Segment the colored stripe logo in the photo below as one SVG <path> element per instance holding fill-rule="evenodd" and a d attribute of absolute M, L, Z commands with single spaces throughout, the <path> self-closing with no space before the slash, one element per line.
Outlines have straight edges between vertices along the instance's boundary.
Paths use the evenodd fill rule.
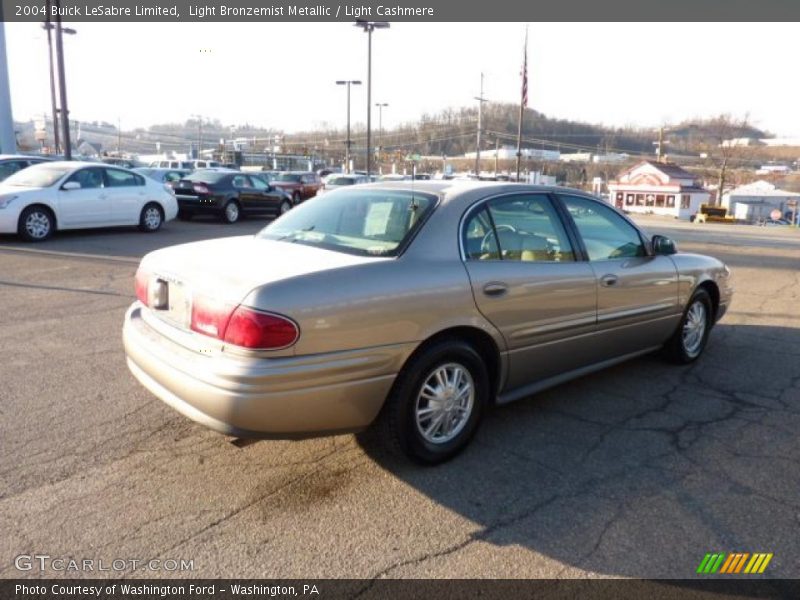
<path fill-rule="evenodd" d="M 760 574 L 764 572 L 773 557 L 773 553 L 707 553 L 696 570 L 696 574 Z"/>

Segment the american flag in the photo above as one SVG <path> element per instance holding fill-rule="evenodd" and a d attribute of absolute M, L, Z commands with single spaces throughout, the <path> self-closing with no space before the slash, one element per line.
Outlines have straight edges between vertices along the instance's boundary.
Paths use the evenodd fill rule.
<path fill-rule="evenodd" d="M 523 60 L 523 64 L 521 73 L 522 77 L 522 98 L 521 102 L 523 107 L 528 107 L 528 86 L 527 63 L 527 27 L 526 32 L 524 49 Z"/>

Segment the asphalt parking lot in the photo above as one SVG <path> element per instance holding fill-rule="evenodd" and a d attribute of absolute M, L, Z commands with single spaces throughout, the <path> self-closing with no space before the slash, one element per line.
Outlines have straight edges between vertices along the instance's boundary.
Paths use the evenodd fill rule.
<path fill-rule="evenodd" d="M 155 235 L 129 230 L 62 233 L 44 244 L 26 245 L 9 236 L 0 236 L 0 529 L 0 577 L 76 576 L 65 572 L 18 571 L 13 562 L 21 554 L 113 560 L 192 559 L 193 571 L 133 573 L 145 577 L 571 577 L 692 577 L 706 552 L 774 552 L 766 576 L 800 578 L 800 232 L 756 227 L 682 224 L 651 217 L 638 219 L 648 230 L 673 236 L 681 250 L 706 253 L 724 259 L 734 271 L 736 294 L 730 312 L 715 329 L 705 356 L 691 367 L 674 367 L 654 356 L 638 359 L 491 412 L 473 444 L 456 460 L 435 468 L 421 468 L 383 456 L 378 448 L 362 448 L 352 435 L 296 442 L 266 441 L 242 447 L 183 418 L 144 390 L 126 369 L 120 335 L 124 311 L 133 300 L 133 276 L 139 256 L 160 246 L 258 230 L 265 222 L 251 219 L 229 227 L 215 221 L 171 222 Z"/>

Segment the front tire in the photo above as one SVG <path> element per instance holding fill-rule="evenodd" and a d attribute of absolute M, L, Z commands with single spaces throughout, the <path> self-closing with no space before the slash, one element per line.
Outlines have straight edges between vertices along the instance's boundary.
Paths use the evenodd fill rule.
<path fill-rule="evenodd" d="M 51 211 L 45 207 L 39 206 L 30 206 L 23 210 L 20 216 L 18 224 L 18 234 L 24 241 L 31 242 L 40 242 L 49 238 L 52 234 L 55 228 L 55 220 Z"/>
<path fill-rule="evenodd" d="M 230 224 L 236 223 L 240 218 L 241 214 L 239 205 L 236 201 L 232 200 L 227 202 L 223 210 L 222 216 L 225 223 Z"/>
<path fill-rule="evenodd" d="M 484 362 L 471 346 L 458 340 L 445 340 L 429 347 L 412 359 L 401 371 L 373 428 L 382 444 L 387 444 L 392 451 L 404 454 L 416 462 L 432 465 L 449 460 L 463 450 L 476 432 L 489 397 L 489 376 Z"/>
<path fill-rule="evenodd" d="M 695 291 L 685 309 L 679 325 L 671 338 L 665 345 L 663 350 L 666 358 L 672 362 L 679 364 L 689 364 L 698 359 L 704 350 L 713 324 L 713 303 L 709 294 L 705 289 L 700 288 Z"/>
<path fill-rule="evenodd" d="M 156 203 L 150 203 L 144 206 L 140 215 L 139 227 L 140 231 L 147 233 L 152 233 L 158 231 L 162 226 L 164 217 L 162 210 Z"/>
<path fill-rule="evenodd" d="M 292 207 L 292 204 L 287 200 L 283 200 L 285 201 L 282 201 L 279 207 L 279 216 L 284 214 L 290 211 Z"/>

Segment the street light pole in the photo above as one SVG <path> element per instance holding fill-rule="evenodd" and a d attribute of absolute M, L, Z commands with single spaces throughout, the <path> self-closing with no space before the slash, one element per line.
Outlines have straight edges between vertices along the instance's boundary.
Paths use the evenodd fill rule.
<path fill-rule="evenodd" d="M 370 177 L 371 173 L 371 103 L 371 65 L 372 59 L 371 54 L 372 42 L 372 32 L 376 29 L 385 29 L 390 27 L 389 22 L 357 20 L 355 26 L 360 27 L 368 34 L 368 62 L 367 91 L 367 132 L 366 165 L 367 177 Z"/>
<path fill-rule="evenodd" d="M 379 109 L 379 120 L 378 143 L 377 147 L 378 151 L 378 157 L 380 161 L 380 153 L 382 149 L 382 112 L 383 108 L 390 106 L 388 103 L 377 103 L 375 104 Z"/>
<path fill-rule="evenodd" d="M 350 161 L 351 141 L 350 130 L 351 132 L 350 123 L 350 91 L 351 85 L 361 85 L 361 80 L 338 80 L 334 83 L 338 85 L 347 85 L 347 130 L 346 134 L 347 136 L 345 146 L 346 144 L 345 165 L 345 173 L 350 173 Z"/>

